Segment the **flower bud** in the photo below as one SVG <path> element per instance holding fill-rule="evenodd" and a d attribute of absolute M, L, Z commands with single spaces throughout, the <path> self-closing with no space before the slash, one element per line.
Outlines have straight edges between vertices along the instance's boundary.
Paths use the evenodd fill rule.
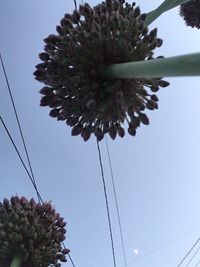
<path fill-rule="evenodd" d="M 42 61 L 48 61 L 49 59 L 49 55 L 46 53 L 41 53 L 40 52 L 39 57 Z"/>
<path fill-rule="evenodd" d="M 140 120 L 143 124 L 148 125 L 149 124 L 149 120 L 146 114 L 142 113 L 140 113 L 139 116 Z"/>

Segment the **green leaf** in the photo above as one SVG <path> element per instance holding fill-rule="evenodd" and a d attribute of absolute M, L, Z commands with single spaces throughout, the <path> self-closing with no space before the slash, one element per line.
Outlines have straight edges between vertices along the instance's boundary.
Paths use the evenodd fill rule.
<path fill-rule="evenodd" d="M 168 77 L 191 76 L 200 76 L 200 53 L 194 53 L 190 54 L 172 57 L 166 58 L 160 58 L 158 59 L 141 61 L 125 63 L 115 64 L 108 67 L 100 74 L 105 78 L 110 79 L 120 79 L 143 78 L 151 78 Z"/>

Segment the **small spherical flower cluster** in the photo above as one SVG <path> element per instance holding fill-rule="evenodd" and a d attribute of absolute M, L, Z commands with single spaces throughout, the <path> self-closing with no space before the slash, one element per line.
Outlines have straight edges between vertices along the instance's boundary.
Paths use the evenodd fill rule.
<path fill-rule="evenodd" d="M 62 249 L 61 243 L 65 238 L 66 229 L 64 228 L 66 224 L 63 219 L 52 207 L 50 203 L 42 203 L 44 204 L 36 203 L 33 198 L 29 201 L 24 197 L 20 198 L 16 196 L 11 198 L 10 201 L 8 199 L 4 199 L 2 203 L 0 201 L 0 260 L 1 266 L 9 266 L 14 256 L 16 251 L 21 251 L 23 258 L 22 267 L 46 267 L 50 266 L 58 267 L 62 265 L 57 261 L 66 262 L 66 254 L 70 251 L 67 249 Z"/>
<path fill-rule="evenodd" d="M 185 21 L 187 26 L 195 27 L 199 29 L 200 27 L 200 0 L 191 0 L 185 3 L 180 5 L 180 14 L 183 18 Z"/>
<path fill-rule="evenodd" d="M 131 5 L 122 0 L 107 0 L 93 8 L 88 4 L 80 5 L 79 10 L 74 10 L 73 14 L 66 14 L 61 21 L 61 25 L 57 27 L 58 35 L 50 34 L 44 41 L 46 44 L 44 48 L 45 52 L 38 55 L 43 62 L 37 65 L 34 74 L 36 79 L 46 85 L 39 91 L 43 96 L 41 100 L 41 106 L 49 106 L 51 110 L 49 115 L 60 120 L 66 121 L 66 124 L 72 127 L 72 135 L 76 136 L 80 134 L 86 142 L 90 138 L 91 134 L 95 135 L 98 141 L 102 140 L 107 132 L 113 140 L 118 134 L 121 138 L 125 135 L 125 131 L 122 126 L 126 121 L 128 124 L 128 133 L 133 136 L 136 134 L 136 130 L 140 125 L 140 123 L 149 124 L 148 116 L 143 112 L 146 108 L 152 110 L 158 108 L 158 97 L 153 93 L 158 91 L 160 87 L 165 87 L 170 84 L 160 78 L 154 79 L 120 79 L 112 80 L 106 79 L 100 75 L 101 71 L 110 65 L 117 63 L 121 63 L 146 60 L 153 60 L 153 50 L 162 45 L 162 40 L 157 37 L 157 28 L 149 32 L 145 22 L 146 15 L 141 13 L 139 7 L 135 7 L 135 2 Z"/>

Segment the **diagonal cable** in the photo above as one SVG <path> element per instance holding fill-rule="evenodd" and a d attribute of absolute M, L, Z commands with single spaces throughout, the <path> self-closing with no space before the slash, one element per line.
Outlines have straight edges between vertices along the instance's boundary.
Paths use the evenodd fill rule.
<path fill-rule="evenodd" d="M 77 5 L 76 0 L 74 0 L 74 4 L 76 11 L 77 9 Z"/>
<path fill-rule="evenodd" d="M 114 246 L 114 242 L 113 240 L 112 229 L 110 215 L 108 201 L 106 186 L 104 175 L 103 168 L 101 153 L 98 139 L 97 141 L 97 144 L 99 160 L 101 171 L 103 185 L 105 200 L 106 204 L 107 214 L 109 226 L 110 235 L 112 250 L 113 257 L 113 261 L 114 267 L 116 267 L 115 253 Z"/>
<path fill-rule="evenodd" d="M 111 158 L 108 144 L 107 137 L 106 138 L 106 144 L 107 152 L 109 163 L 110 172 L 112 180 L 112 184 L 114 193 L 115 201 L 117 212 L 118 221 L 120 233 L 121 242 L 122 246 L 124 261 L 124 266 L 128 265 L 127 264 L 125 251 L 123 235 L 121 222 L 119 208 L 118 202 L 116 189 L 115 185 L 115 181 L 113 171 L 111 160 Z"/>
<path fill-rule="evenodd" d="M 200 240 L 200 238 L 198 238 L 198 239 L 187 253 L 181 261 L 177 266 L 178 267 L 182 264 L 192 251 L 198 243 Z M 199 246 L 199 248 L 200 248 L 200 247 Z"/>
<path fill-rule="evenodd" d="M 20 160 L 26 172 L 27 173 L 30 180 L 36 192 L 39 202 L 42 202 L 43 204 L 43 201 L 41 197 L 39 192 L 38 191 L 37 186 L 28 170 L 26 166 L 18 149 L 8 129 L 2 117 L 0 115 L 0 120 L 10 140 Z"/>
<path fill-rule="evenodd" d="M 194 258 L 200 249 L 200 246 L 199 246 L 189 261 L 185 267 L 188 267 L 191 262 Z"/>
<path fill-rule="evenodd" d="M 23 145 L 27 159 L 29 167 L 33 182 L 35 185 L 36 187 L 36 183 L 35 178 L 33 172 L 32 166 L 30 160 L 29 154 L 27 148 L 23 133 L 19 118 L 16 108 L 15 102 L 13 97 L 10 85 L 8 78 L 8 77 L 3 60 L 1 53 L 0 54 L 0 59 L 4 74 L 6 81 L 7 86 L 9 94 L 11 100 L 15 115 L 19 130 Z"/>

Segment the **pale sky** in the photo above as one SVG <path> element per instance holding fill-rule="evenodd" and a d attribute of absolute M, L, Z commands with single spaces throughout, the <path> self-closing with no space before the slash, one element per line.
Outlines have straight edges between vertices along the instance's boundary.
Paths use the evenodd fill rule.
<path fill-rule="evenodd" d="M 169 78 L 171 85 L 158 91 L 159 110 L 148 112 L 151 125 L 140 127 L 135 138 L 126 134 L 123 139 L 118 138 L 114 141 L 108 138 L 119 204 L 127 262 L 129 267 L 176 267 L 181 260 L 200 236 L 200 122 L 199 118 L 200 110 L 200 78 Z M 16 0 L 0 1 L 0 48 L 4 61 L 29 152 L 38 188 L 44 200 L 50 200 L 67 222 L 67 235 L 65 244 L 71 251 L 71 255 L 76 267 L 112 267 L 113 263 L 102 183 L 95 138 L 91 138 L 86 144 L 80 137 L 71 137 L 69 126 L 48 116 L 49 108 L 39 106 L 40 97 L 39 90 L 43 85 L 33 78 L 34 66 L 39 63 L 38 54 L 43 51 L 43 39 L 55 31 L 56 26 L 65 13 L 70 13 L 74 8 L 74 0 Z M 178 8 L 163 15 L 148 28 L 158 27 L 158 35 L 164 42 L 162 47 L 156 50 L 156 55 L 173 56 L 188 53 L 199 52 L 200 31 L 186 27 L 182 19 L 178 14 Z M 0 126 L 0 200 L 16 194 L 30 198 L 36 196 L 33 188 L 2 126 Z M 112 223 L 117 267 L 123 267 L 124 263 L 107 155 L 105 141 L 101 141 L 101 145 Z M 0 114 L 3 118 L 24 158 L 23 148 L 7 89 L 2 69 L 0 67 Z M 157 6 L 161 1 L 138 0 L 137 3 L 143 12 L 148 12 Z M 200 258 L 199 254 L 189 266 L 194 266 Z M 88 0 L 91 6 L 98 4 L 97 0 Z M 70 260 L 61 266 L 72 266 Z"/>

